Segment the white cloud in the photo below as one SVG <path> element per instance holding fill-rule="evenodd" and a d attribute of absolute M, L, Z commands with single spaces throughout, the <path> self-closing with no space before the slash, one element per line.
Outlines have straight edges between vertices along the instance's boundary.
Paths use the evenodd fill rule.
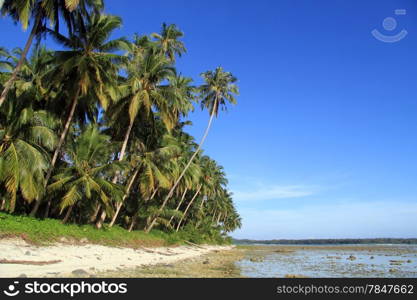
<path fill-rule="evenodd" d="M 271 185 L 269 186 L 259 185 L 249 190 L 244 191 L 240 190 L 233 190 L 233 198 L 238 201 L 257 200 L 267 200 L 280 199 L 297 198 L 309 196 L 316 194 L 319 190 L 319 188 L 315 186 L 297 185 L 290 185 L 286 186 L 280 185 Z"/>

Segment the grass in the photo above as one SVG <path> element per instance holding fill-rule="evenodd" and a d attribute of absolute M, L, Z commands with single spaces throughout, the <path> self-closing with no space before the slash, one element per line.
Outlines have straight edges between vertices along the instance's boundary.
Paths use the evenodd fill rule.
<path fill-rule="evenodd" d="M 104 228 L 98 231 L 93 225 L 84 225 L 62 224 L 59 220 L 51 219 L 46 219 L 42 220 L 29 217 L 12 215 L 4 213 L 0 213 L 0 237 L 20 237 L 30 243 L 44 245 L 59 241 L 64 237 L 69 243 L 78 243 L 85 238 L 91 243 L 113 246 L 124 246 L 128 247 L 149 246 L 160 246 L 177 244 L 181 244 L 183 240 L 180 233 L 166 233 L 161 231 L 155 230 L 147 234 L 140 230 L 129 232 L 121 227 L 115 226 L 111 228 Z"/>

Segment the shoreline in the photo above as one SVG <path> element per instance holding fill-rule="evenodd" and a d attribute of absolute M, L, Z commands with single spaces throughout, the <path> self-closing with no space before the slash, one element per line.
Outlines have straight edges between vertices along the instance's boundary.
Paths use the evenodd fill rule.
<path fill-rule="evenodd" d="M 170 266 L 179 262 L 196 260 L 205 255 L 215 254 L 227 252 L 235 248 L 235 246 L 217 246 L 209 245 L 187 246 L 164 247 L 148 248 L 144 247 L 134 248 L 114 247 L 91 244 L 78 245 L 61 243 L 55 243 L 49 246 L 38 246 L 30 244 L 21 239 L 0 239 L 0 278 L 25 277 L 50 277 L 54 278 L 63 277 L 110 277 L 105 274 L 116 274 L 142 268 L 152 268 L 164 265 Z"/>
<path fill-rule="evenodd" d="M 226 250 L 215 250 L 208 253 L 175 262 L 171 264 L 163 264 L 163 263 L 151 266 L 144 266 L 135 268 L 131 268 L 115 271 L 105 272 L 97 274 L 97 277 L 114 278 L 243 278 L 240 268 L 234 263 L 237 261 L 242 259 L 246 256 L 247 251 L 238 247 L 233 247 Z"/>

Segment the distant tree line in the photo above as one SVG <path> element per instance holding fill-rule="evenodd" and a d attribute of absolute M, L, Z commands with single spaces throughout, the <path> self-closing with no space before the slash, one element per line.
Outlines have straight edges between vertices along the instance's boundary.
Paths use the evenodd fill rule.
<path fill-rule="evenodd" d="M 410 239 L 402 238 L 367 238 L 363 239 L 309 239 L 295 240 L 285 239 L 263 240 L 237 239 L 232 240 L 234 244 L 239 244 L 243 245 L 248 244 L 262 244 L 269 245 L 273 244 L 288 245 L 335 245 L 358 244 L 417 244 L 417 238 L 408 238 Z"/>

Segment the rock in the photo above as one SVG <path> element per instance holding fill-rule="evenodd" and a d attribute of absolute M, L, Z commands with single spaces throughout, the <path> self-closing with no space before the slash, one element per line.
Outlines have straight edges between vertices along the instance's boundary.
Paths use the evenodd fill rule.
<path fill-rule="evenodd" d="M 85 244 L 89 242 L 90 241 L 86 238 L 82 238 L 80 241 L 80 243 L 81 243 Z"/>
<path fill-rule="evenodd" d="M 203 260 L 203 264 L 209 264 L 210 263 L 209 260 L 205 260 L 204 262 Z"/>
<path fill-rule="evenodd" d="M 172 264 L 164 264 L 163 267 L 168 268 L 173 268 L 176 267 Z"/>
<path fill-rule="evenodd" d="M 412 263 L 412 260 L 407 260 L 407 263 Z"/>
<path fill-rule="evenodd" d="M 89 275 L 89 273 L 82 269 L 75 269 L 77 270 L 73 270 L 72 273 L 73 275 L 78 276 L 85 276 Z"/>
<path fill-rule="evenodd" d="M 370 259 L 374 259 L 374 256 L 371 256 Z"/>
<path fill-rule="evenodd" d="M 127 259 L 131 261 L 132 260 L 129 256 Z"/>
<path fill-rule="evenodd" d="M 263 257 L 251 257 L 250 260 L 252 262 L 263 262 L 264 258 L 263 260 Z"/>
<path fill-rule="evenodd" d="M 23 273 L 19 275 L 18 278 L 27 278 L 27 275 Z"/>
<path fill-rule="evenodd" d="M 395 269 L 390 269 L 389 272 L 391 273 L 395 273 L 399 270 Z"/>
<path fill-rule="evenodd" d="M 26 255 L 31 255 L 31 252 L 30 251 L 26 251 L 25 254 Z"/>
<path fill-rule="evenodd" d="M 357 259 L 355 256 L 351 255 L 347 258 L 347 260 L 351 260 L 352 261 Z"/>

